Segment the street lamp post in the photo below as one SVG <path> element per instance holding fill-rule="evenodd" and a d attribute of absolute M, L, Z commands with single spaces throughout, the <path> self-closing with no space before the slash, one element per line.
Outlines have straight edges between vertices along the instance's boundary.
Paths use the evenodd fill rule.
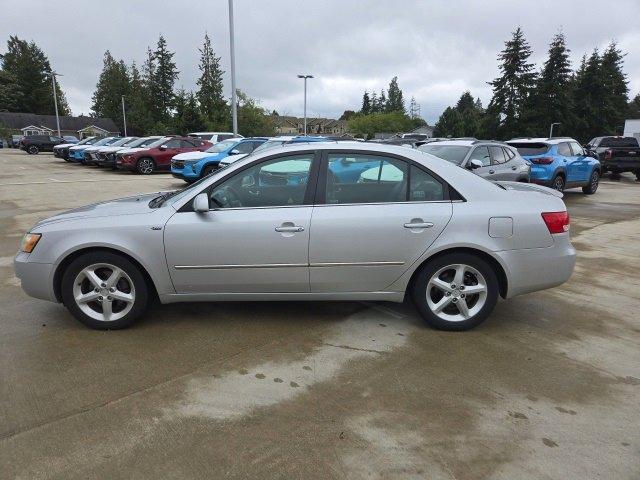
<path fill-rule="evenodd" d="M 127 125 L 126 121 L 125 102 L 125 96 L 123 95 L 121 96 L 122 106 L 123 119 L 124 127 L 124 136 L 127 137 Z"/>
<path fill-rule="evenodd" d="M 45 72 L 45 74 L 51 76 L 52 82 L 53 93 L 56 118 L 57 129 L 58 137 L 61 137 L 61 133 L 60 126 L 58 108 L 57 102 L 56 81 L 56 76 L 63 76 L 54 71 L 49 72 Z"/>
<path fill-rule="evenodd" d="M 306 137 L 307 133 L 307 79 L 314 78 L 313 75 L 302 75 L 301 74 L 297 75 L 299 79 L 304 79 L 304 134 Z"/>
<path fill-rule="evenodd" d="M 232 113 L 233 131 L 234 135 L 238 135 L 237 114 L 237 102 L 236 89 L 235 66 L 234 32 L 233 9 L 233 0 L 229 0 L 229 21 L 230 43 L 230 58 L 232 95 Z"/>
<path fill-rule="evenodd" d="M 549 138 L 552 138 L 553 136 L 553 130 L 555 125 L 561 125 L 561 123 L 559 122 L 554 122 L 556 123 L 552 123 L 550 127 Z"/>

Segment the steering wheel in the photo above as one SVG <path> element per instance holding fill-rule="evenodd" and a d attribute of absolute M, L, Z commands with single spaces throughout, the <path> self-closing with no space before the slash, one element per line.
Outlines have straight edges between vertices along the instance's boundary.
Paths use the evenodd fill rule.
<path fill-rule="evenodd" d="M 211 198 L 212 201 L 221 208 L 238 207 L 242 207 L 241 197 L 238 193 L 233 187 L 229 186 L 224 186 L 223 188 L 217 189 L 212 193 Z"/>

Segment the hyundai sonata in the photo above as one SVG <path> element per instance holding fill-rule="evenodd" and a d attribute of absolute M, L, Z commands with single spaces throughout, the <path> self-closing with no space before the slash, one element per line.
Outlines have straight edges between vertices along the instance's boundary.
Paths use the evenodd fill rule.
<path fill-rule="evenodd" d="M 15 260 L 15 270 L 27 295 L 64 304 L 75 317 L 87 326 L 104 330 L 126 327 L 140 317 L 153 297 L 163 303 L 193 301 L 316 300 L 378 300 L 400 302 L 409 294 L 423 318 L 436 329 L 466 330 L 488 318 L 500 296 L 506 298 L 560 285 L 572 275 L 576 253 L 570 242 L 568 215 L 560 193 L 539 185 L 490 182 L 447 161 L 414 149 L 379 144 L 321 142 L 292 144 L 248 156 L 179 191 L 141 195 L 82 207 L 39 222 L 26 234 Z"/>

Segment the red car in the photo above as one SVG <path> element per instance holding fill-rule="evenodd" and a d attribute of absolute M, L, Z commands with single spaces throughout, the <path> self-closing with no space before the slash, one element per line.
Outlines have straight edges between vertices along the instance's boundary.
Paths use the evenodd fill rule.
<path fill-rule="evenodd" d="M 118 169 L 133 171 L 139 174 L 147 175 L 159 170 L 163 170 L 170 171 L 171 158 L 180 153 L 195 151 L 203 151 L 214 145 L 210 142 L 197 138 L 172 136 L 163 138 L 142 149 L 133 149 L 129 152 L 125 151 L 120 155 L 117 156 L 116 165 Z"/>

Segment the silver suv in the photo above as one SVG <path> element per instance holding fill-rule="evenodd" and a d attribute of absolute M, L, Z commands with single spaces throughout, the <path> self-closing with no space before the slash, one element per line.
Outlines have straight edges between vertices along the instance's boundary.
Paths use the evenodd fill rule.
<path fill-rule="evenodd" d="M 515 148 L 501 142 L 480 140 L 445 140 L 421 145 L 418 149 L 473 171 L 478 175 L 489 180 L 524 182 L 529 182 L 530 174 L 530 164 L 522 158 Z"/>

